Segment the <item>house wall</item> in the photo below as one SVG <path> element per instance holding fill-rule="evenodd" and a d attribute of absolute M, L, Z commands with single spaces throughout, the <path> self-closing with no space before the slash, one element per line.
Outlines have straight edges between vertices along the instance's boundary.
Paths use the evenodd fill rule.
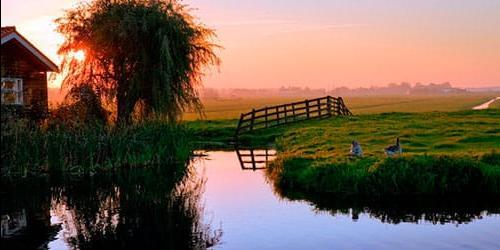
<path fill-rule="evenodd" d="M 47 74 L 43 65 L 30 53 L 26 49 L 22 47 L 15 41 L 11 41 L 2 45 L 1 50 L 1 77 L 8 77 L 23 78 L 23 100 L 26 109 L 33 109 L 35 108 L 40 111 L 45 112 L 48 110 L 47 82 Z"/>

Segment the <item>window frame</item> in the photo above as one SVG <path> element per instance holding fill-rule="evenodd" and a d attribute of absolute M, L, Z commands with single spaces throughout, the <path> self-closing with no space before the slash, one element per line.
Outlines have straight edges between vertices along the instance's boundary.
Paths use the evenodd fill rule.
<path fill-rule="evenodd" d="M 24 105 L 23 81 L 23 78 L 15 77 L 1 77 L 0 88 L 1 86 L 1 104 L 4 105 Z M 14 103 L 5 103 L 4 100 L 4 93 L 14 93 L 16 98 Z M 5 89 L 3 88 L 4 82 L 6 82 L 9 81 L 14 82 L 14 88 L 12 89 Z"/>

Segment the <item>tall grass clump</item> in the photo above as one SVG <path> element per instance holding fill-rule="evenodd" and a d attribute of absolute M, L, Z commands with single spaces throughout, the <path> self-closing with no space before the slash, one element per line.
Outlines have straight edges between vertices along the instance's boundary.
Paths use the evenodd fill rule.
<path fill-rule="evenodd" d="M 19 175 L 23 176 L 50 171 L 80 174 L 110 170 L 121 167 L 166 166 L 171 165 L 177 161 L 186 161 L 191 151 L 190 137 L 188 131 L 181 125 L 166 123 L 159 120 L 146 120 L 132 125 L 122 126 L 111 126 L 100 122 L 81 124 L 75 126 L 67 123 L 55 124 L 35 125 L 19 119 L 3 122 L 1 131 L 2 161 L 2 175 Z"/>
<path fill-rule="evenodd" d="M 367 183 L 367 193 L 398 195 L 405 194 L 440 195 L 452 194 L 456 195 L 461 194 L 475 194 L 498 193 L 498 188 L 490 182 L 497 180 L 499 176 L 491 176 L 492 172 L 488 171 L 494 169 L 499 169 L 499 167 L 485 164 L 476 158 L 464 156 L 431 156 L 421 155 L 420 156 L 393 158 L 389 158 L 380 162 L 368 170 L 370 174 Z"/>
<path fill-rule="evenodd" d="M 496 195 L 500 194 L 500 164 L 495 160 L 499 157 L 497 153 L 493 152 L 480 157 L 465 156 L 427 155 L 417 155 L 405 157 L 389 158 L 377 160 L 368 158 L 359 160 L 321 164 L 310 159 L 293 157 L 280 159 L 274 163 L 272 167 L 268 169 L 268 175 L 279 192 L 300 191 L 306 193 L 322 194 L 372 196 L 431 195 L 458 195 L 467 194 Z"/>

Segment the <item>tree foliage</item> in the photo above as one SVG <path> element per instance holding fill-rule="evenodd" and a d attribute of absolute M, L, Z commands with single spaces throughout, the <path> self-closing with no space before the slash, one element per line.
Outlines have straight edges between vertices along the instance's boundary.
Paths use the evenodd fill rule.
<path fill-rule="evenodd" d="M 64 102 L 55 109 L 51 111 L 51 115 L 48 120 L 50 125 L 63 125 L 72 127 L 93 124 L 105 124 L 108 119 L 108 112 L 103 107 L 101 100 L 92 87 L 88 85 L 82 84 L 71 88 L 66 97 Z"/>
<path fill-rule="evenodd" d="M 63 56 L 61 68 L 64 74 L 63 87 L 71 88 L 83 85 L 91 86 L 100 97 L 116 105 L 117 121 L 129 122 L 135 110 L 139 108 L 141 114 L 162 113 L 170 121 L 175 121 L 186 108 L 202 111 L 197 88 L 201 83 L 201 77 L 206 66 L 219 64 L 219 59 L 215 53 L 218 46 L 211 41 L 215 36 L 214 31 L 197 22 L 189 13 L 189 9 L 174 0 L 96 0 L 90 3 L 82 3 L 75 8 L 67 11 L 64 16 L 56 20 L 58 30 L 66 39 L 57 52 Z M 84 51 L 85 56 L 83 60 L 79 60 L 73 55 L 78 51 Z"/>

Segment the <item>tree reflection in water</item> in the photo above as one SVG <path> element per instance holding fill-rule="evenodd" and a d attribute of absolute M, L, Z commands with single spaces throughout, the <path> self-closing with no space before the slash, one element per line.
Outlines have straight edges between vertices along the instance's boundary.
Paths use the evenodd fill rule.
<path fill-rule="evenodd" d="M 80 249 L 203 249 L 219 243 L 222 233 L 221 229 L 213 230 L 211 226 L 202 222 L 203 208 L 200 201 L 205 182 L 191 167 L 175 174 L 162 168 L 154 169 L 131 169 L 118 174 L 78 179 L 72 178 L 57 181 L 37 180 L 38 185 L 32 186 L 35 182 L 26 180 L 21 183 L 2 183 L 2 190 L 14 190 L 1 195 L 11 204 L 2 203 L 2 214 L 21 209 L 27 208 L 28 214 L 27 228 L 41 221 L 45 226 L 34 231 L 24 230 L 24 234 L 8 239 L 1 239 L 11 246 L 21 246 L 26 244 L 15 239 L 32 238 L 45 232 L 45 242 L 51 227 L 49 214 L 61 221 L 63 235 L 69 246 Z M 39 240 L 32 245 L 40 244 Z M 45 214 L 37 217 L 36 214 Z"/>
<path fill-rule="evenodd" d="M 273 190 L 275 194 L 286 200 L 296 200 L 307 201 L 313 206 L 315 211 L 319 213 L 326 212 L 334 216 L 339 214 L 350 215 L 354 221 L 358 220 L 361 214 L 365 214 L 372 218 L 377 219 L 384 223 L 397 224 L 405 222 L 408 223 L 420 223 L 445 224 L 452 223 L 457 225 L 467 223 L 481 219 L 487 215 L 496 214 L 500 214 L 500 199 L 497 197 L 483 197 L 479 196 L 473 197 L 462 196 L 458 197 L 452 197 L 448 196 L 444 197 L 420 196 L 396 197 L 364 197 L 350 196 L 320 195 L 310 194 L 302 192 L 283 190 L 273 184 Z"/>
<path fill-rule="evenodd" d="M 398 224 L 403 222 L 414 223 L 428 222 L 434 224 L 445 224 L 450 223 L 459 224 L 471 222 L 482 218 L 487 215 L 494 214 L 500 214 L 500 197 L 485 197 L 479 196 L 469 197 L 465 196 L 455 197 L 424 197 L 420 196 L 400 197 L 361 197 L 353 195 L 347 196 L 308 193 L 300 190 L 293 190 L 283 189 L 276 180 L 277 177 L 272 168 L 262 168 L 265 172 L 265 176 L 268 183 L 272 186 L 274 194 L 282 199 L 288 200 L 305 201 L 311 203 L 316 212 L 326 212 L 334 216 L 338 214 L 344 214 L 351 215 L 354 221 L 358 220 L 361 214 L 365 214 L 384 223 Z M 246 148 L 251 152 L 258 150 Z M 266 165 L 274 163 L 266 161 Z M 238 159 L 241 154 L 237 151 Z M 250 160 L 257 159 L 251 156 Z M 245 163 L 252 165 L 251 161 Z M 243 162 L 240 160 L 243 169 Z M 253 165 L 258 164 L 257 160 Z M 265 149 L 266 152 L 271 149 Z M 274 155 L 271 161 L 275 159 Z"/>

